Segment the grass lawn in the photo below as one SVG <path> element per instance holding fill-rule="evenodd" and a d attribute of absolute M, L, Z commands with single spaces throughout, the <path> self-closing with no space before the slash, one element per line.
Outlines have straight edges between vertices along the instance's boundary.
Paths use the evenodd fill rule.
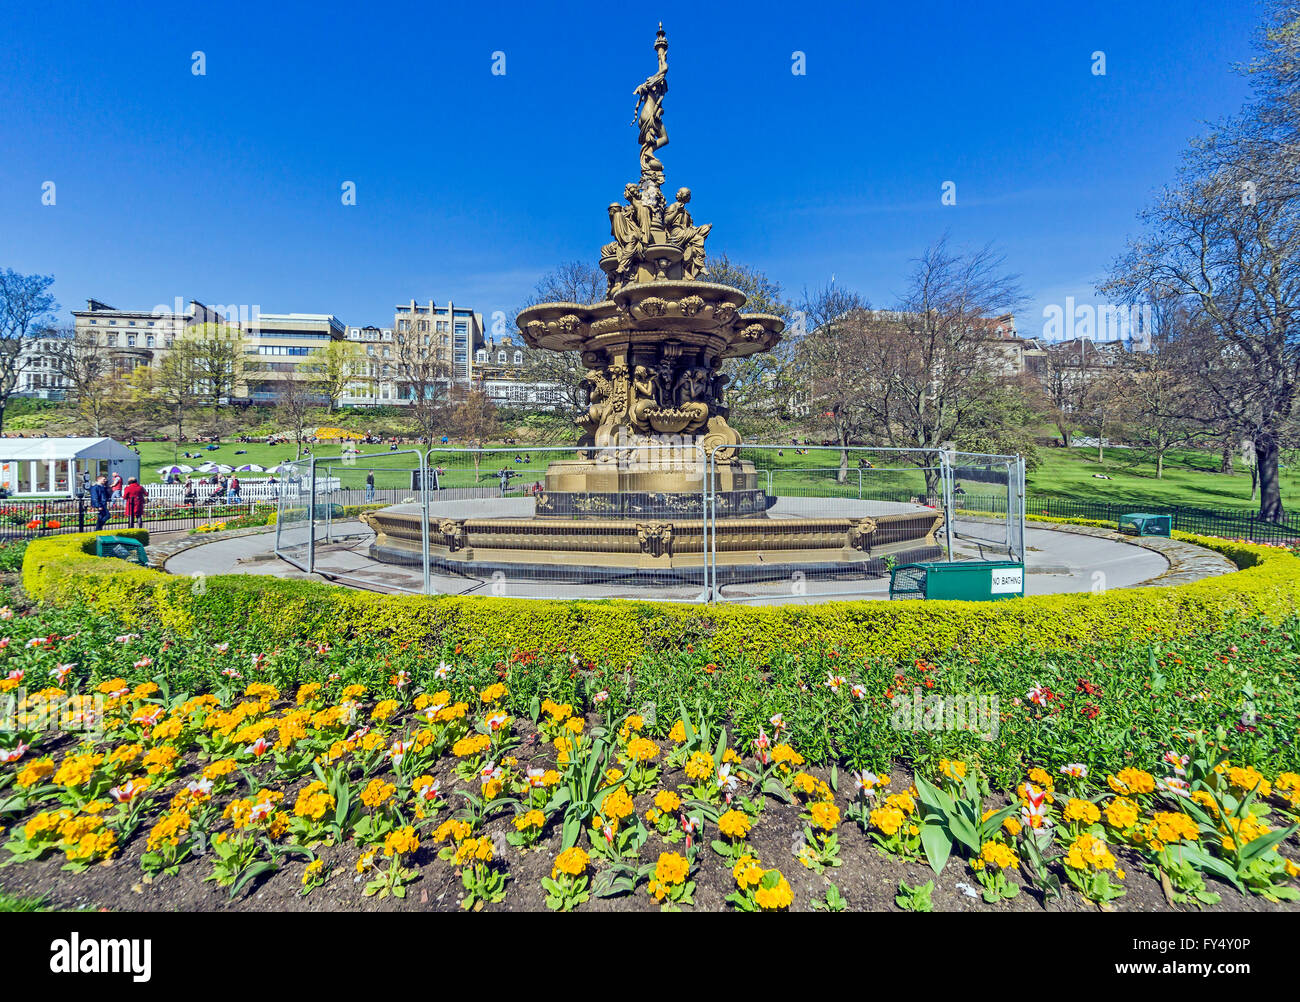
<path fill-rule="evenodd" d="M 1095 449 L 1040 449 L 1040 466 L 1027 475 L 1030 498 L 1046 496 L 1138 506 L 1181 505 L 1249 511 L 1258 507 L 1250 498 L 1250 474 L 1243 470 L 1229 476 L 1218 473 L 1218 455 L 1192 450 L 1179 451 L 1168 455 L 1162 480 L 1155 477 L 1154 463 L 1125 448 L 1107 448 L 1103 463 L 1097 463 Z M 838 451 L 814 451 L 798 456 L 791 446 L 780 451 L 742 449 L 741 456 L 754 462 L 759 471 L 761 488 L 783 496 L 802 495 L 857 497 L 860 475 L 864 498 L 889 490 L 922 494 L 925 482 L 922 473 L 901 463 L 895 455 L 856 450 L 852 454 L 847 484 L 836 485 Z M 511 489 L 542 479 L 546 465 L 553 460 L 574 458 L 574 452 L 505 447 L 500 454 L 485 456 L 477 471 L 463 453 L 435 451 L 432 461 L 446 470 L 440 482 L 449 487 L 492 484 L 502 464 L 517 474 Z M 207 460 L 232 466 L 252 463 L 268 467 L 294 459 L 293 446 L 225 442 L 214 452 L 193 444 L 177 448 L 170 442 L 144 442 L 139 445 L 144 483 L 159 483 L 158 468 L 171 463 L 176 452 L 201 452 L 203 458 L 175 460 L 196 467 Z M 330 473 L 341 477 L 345 487 L 362 487 L 368 470 L 374 470 L 379 488 L 407 485 L 416 458 L 408 452 L 391 454 L 378 445 L 372 458 L 362 457 L 354 466 L 333 466 Z M 1290 507 L 1300 506 L 1300 467 L 1282 470 L 1283 500 Z M 313 447 L 317 458 L 338 458 L 341 452 L 337 443 Z M 857 456 L 868 455 L 875 469 L 858 471 Z M 514 454 L 531 454 L 531 464 L 514 464 Z M 980 494 L 980 484 L 963 484 L 971 494 Z M 1111 480 L 1095 479 L 1096 473 L 1105 473 Z"/>
<path fill-rule="evenodd" d="M 1192 450 L 1180 451 L 1167 456 L 1163 478 L 1156 479 L 1154 461 L 1141 459 L 1130 449 L 1106 448 L 1104 463 L 1097 463 L 1095 449 L 1039 449 L 1040 465 L 1026 477 L 1030 496 L 1048 496 L 1126 504 L 1179 505 L 1252 511 L 1258 509 L 1258 500 L 1251 501 L 1251 474 L 1239 466 L 1237 474 L 1219 474 L 1219 455 Z M 1282 495 L 1287 508 L 1300 504 L 1300 468 L 1282 469 Z M 1101 472 L 1114 479 L 1104 481 L 1093 477 Z"/>

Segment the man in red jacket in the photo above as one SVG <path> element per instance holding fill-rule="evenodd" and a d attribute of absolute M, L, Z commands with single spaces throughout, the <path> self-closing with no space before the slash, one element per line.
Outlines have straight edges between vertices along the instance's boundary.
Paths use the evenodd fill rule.
<path fill-rule="evenodd" d="M 128 528 L 143 527 L 143 517 L 145 502 L 148 495 L 143 486 L 138 483 L 136 478 L 132 477 L 123 490 L 123 496 L 125 503 L 125 509 L 128 520 Z"/>

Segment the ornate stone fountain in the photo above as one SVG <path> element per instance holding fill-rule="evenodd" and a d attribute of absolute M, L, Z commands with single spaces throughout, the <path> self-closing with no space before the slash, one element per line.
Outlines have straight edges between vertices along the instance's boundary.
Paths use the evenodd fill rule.
<path fill-rule="evenodd" d="M 904 559 L 938 555 L 934 534 L 943 518 L 931 510 L 872 502 L 778 503 L 761 489 L 754 464 L 737 456 L 741 438 L 728 422 L 724 361 L 769 350 L 780 341 L 784 322 L 777 316 L 743 312 L 747 296 L 737 289 L 709 281 L 704 248 L 712 224 L 696 225 L 690 211 L 691 191 L 681 187 L 670 204 L 663 193 L 665 174 L 657 152 L 668 144 L 663 102 L 667 91 L 667 39 L 661 24 L 654 43 L 659 68 L 635 90 L 641 178 L 624 186 L 623 200 L 607 206 L 612 240 L 601 247 L 600 266 L 607 278 L 606 299 L 595 304 L 545 303 L 526 308 L 516 320 L 531 347 L 581 353 L 585 401 L 574 421 L 581 430 L 577 459 L 550 463 L 540 498 L 492 502 L 502 515 L 485 512 L 481 503 L 470 517 L 453 502 L 436 502 L 429 521 L 434 565 L 475 573 L 570 574 L 581 581 L 601 576 L 702 577 L 707 547 L 716 550 L 718 566 L 778 576 L 813 567 L 858 574 L 880 571 L 885 553 Z M 362 516 L 377 531 L 371 554 L 382 560 L 420 562 L 419 506 L 403 505 Z"/>
<path fill-rule="evenodd" d="M 681 187 L 670 205 L 663 194 L 664 168 L 656 153 L 668 143 L 663 102 L 667 89 L 667 40 L 661 24 L 654 44 L 659 70 L 636 89 L 640 152 L 640 181 L 625 185 L 622 202 L 608 205 L 612 240 L 601 249 L 600 266 L 607 276 L 607 299 L 596 304 L 546 303 L 522 311 L 517 320 L 524 337 L 532 347 L 581 352 L 587 405 L 576 417 L 587 452 L 580 461 L 552 464 L 546 476 L 546 499 L 537 508 L 538 515 L 633 514 L 638 505 L 664 512 L 698 505 L 706 471 L 700 458 L 711 455 L 720 514 L 756 514 L 766 508 L 752 463 L 735 458 L 741 438 L 729 424 L 722 362 L 771 349 L 780 339 L 784 321 L 773 315 L 743 312 L 746 295 L 734 288 L 707 281 L 704 245 L 712 224 L 695 225 L 690 212 L 691 190 Z"/>

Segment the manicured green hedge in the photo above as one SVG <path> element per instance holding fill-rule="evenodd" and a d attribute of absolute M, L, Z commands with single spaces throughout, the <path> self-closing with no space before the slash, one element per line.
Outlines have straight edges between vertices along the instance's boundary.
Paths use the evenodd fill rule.
<path fill-rule="evenodd" d="M 465 650 L 570 651 L 610 667 L 624 667 L 655 651 L 691 648 L 722 659 L 743 656 L 761 665 L 780 652 L 807 647 L 830 648 L 852 659 L 928 657 L 956 648 L 971 652 L 1004 649 L 1063 650 L 1087 643 L 1192 635 L 1216 628 L 1241 615 L 1278 621 L 1295 612 L 1300 598 L 1300 559 L 1283 550 L 1178 534 L 1182 538 L 1225 554 L 1241 571 L 1184 585 L 1033 597 L 992 603 L 849 601 L 763 607 L 622 601 L 563 601 L 461 596 L 385 596 L 317 582 L 239 575 L 189 578 L 93 556 L 93 533 L 35 539 L 28 548 L 23 567 L 24 589 L 39 602 L 65 606 L 81 602 L 134 623 L 152 619 L 183 633 L 255 629 L 275 643 L 307 639 L 322 643 L 370 636 L 432 648 L 463 643 Z"/>

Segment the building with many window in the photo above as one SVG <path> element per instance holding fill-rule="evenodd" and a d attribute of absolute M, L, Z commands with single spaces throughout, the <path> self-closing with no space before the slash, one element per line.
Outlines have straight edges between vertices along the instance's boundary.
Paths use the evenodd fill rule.
<path fill-rule="evenodd" d="M 287 380 L 303 381 L 314 378 L 320 363 L 319 356 L 331 343 L 345 340 L 346 326 L 335 315 L 295 313 L 280 314 L 258 313 L 256 326 L 242 331 L 245 356 L 243 379 L 246 389 L 241 398 L 260 404 L 275 403 Z"/>
<path fill-rule="evenodd" d="M 398 382 L 398 366 L 392 329 L 368 325 L 363 327 L 348 326 L 345 336 L 347 341 L 355 344 L 359 354 L 364 353 L 364 359 L 358 358 L 355 368 L 356 380 L 347 385 L 338 401 L 341 406 L 356 407 L 393 406 L 410 402 L 399 397 Z"/>
<path fill-rule="evenodd" d="M 13 395 L 53 400 L 63 400 L 72 386 L 61 370 L 60 363 L 61 352 L 68 339 L 53 332 L 47 332 L 40 336 L 26 340 L 22 347 L 16 382 L 13 391 Z"/>
<path fill-rule="evenodd" d="M 418 338 L 422 353 L 433 355 L 445 367 L 452 385 L 468 386 L 473 378 L 474 355 L 485 343 L 482 315 L 468 308 L 457 307 L 450 301 L 443 307 L 437 307 L 431 299 L 426 306 L 411 299 L 408 304 L 395 306 L 393 335 L 399 342 L 408 337 Z"/>
<path fill-rule="evenodd" d="M 89 299 L 85 310 L 73 311 L 75 334 L 79 337 L 91 337 L 107 354 L 110 366 L 117 371 L 126 373 L 141 365 L 156 366 L 178 337 L 182 337 L 188 328 L 208 323 L 228 323 L 226 315 L 193 300 L 184 312 L 176 307 L 169 308 L 161 306 L 148 310 L 118 310 L 96 299 Z"/>
<path fill-rule="evenodd" d="M 536 377 L 537 356 L 550 353 L 527 346 L 520 337 L 518 341 L 507 335 L 495 341 L 489 340 L 475 352 L 474 369 L 474 385 L 485 393 L 499 407 L 539 410 L 555 410 L 564 404 L 563 390 L 558 383 Z"/>

